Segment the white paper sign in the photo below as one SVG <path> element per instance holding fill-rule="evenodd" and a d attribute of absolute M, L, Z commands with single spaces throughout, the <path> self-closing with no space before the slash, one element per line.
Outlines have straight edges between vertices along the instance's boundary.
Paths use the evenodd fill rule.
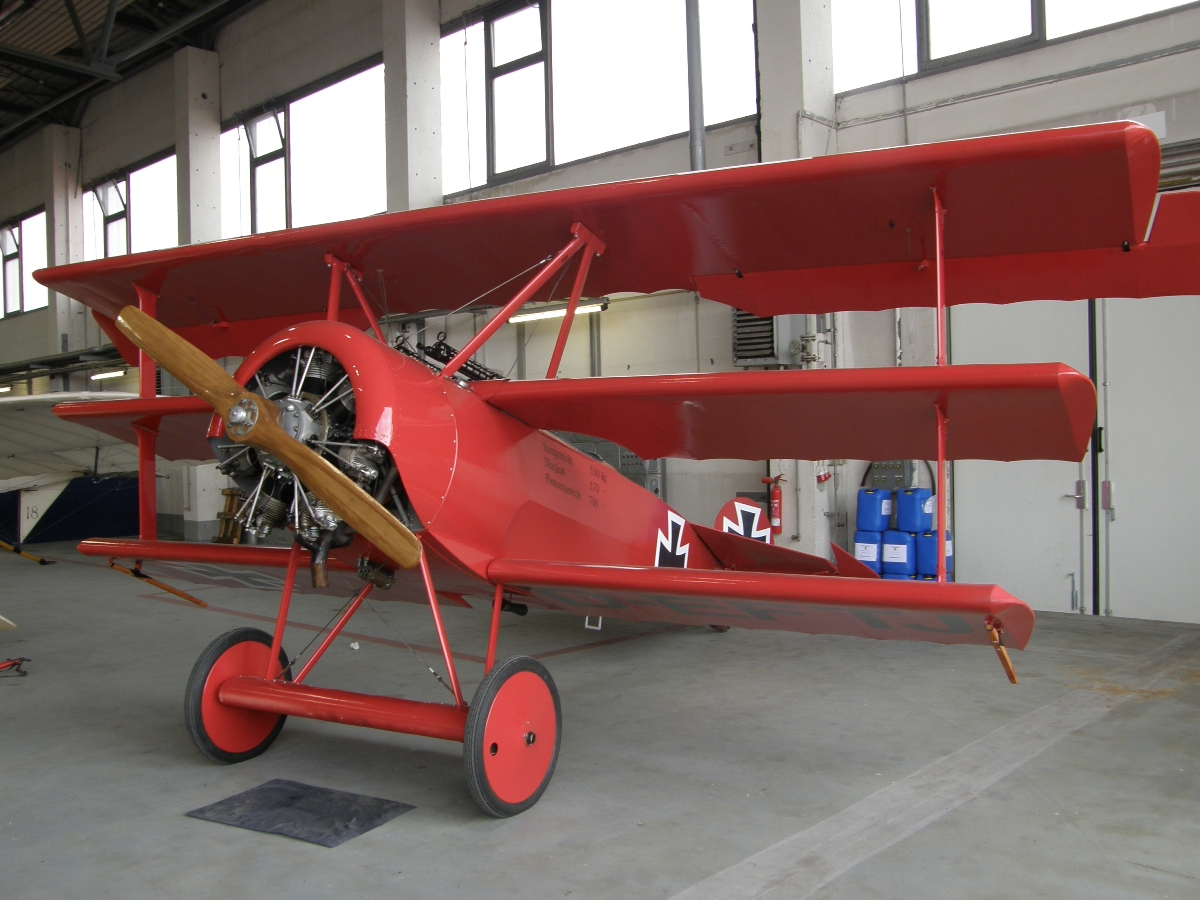
<path fill-rule="evenodd" d="M 885 516 L 890 516 L 892 509 L 892 501 L 890 497 L 882 499 L 881 504 L 881 514 Z"/>
<path fill-rule="evenodd" d="M 889 544 L 885 543 L 883 546 L 883 561 L 893 563 L 907 563 L 907 550 L 908 548 L 906 544 Z"/>
<path fill-rule="evenodd" d="M 861 543 L 855 542 L 855 558 L 860 561 L 865 562 L 876 562 L 878 559 L 878 553 L 879 545 L 872 543 Z"/>
<path fill-rule="evenodd" d="M 934 507 L 934 501 L 932 497 L 925 500 L 923 507 L 923 512 L 926 514 L 932 514 Z"/>

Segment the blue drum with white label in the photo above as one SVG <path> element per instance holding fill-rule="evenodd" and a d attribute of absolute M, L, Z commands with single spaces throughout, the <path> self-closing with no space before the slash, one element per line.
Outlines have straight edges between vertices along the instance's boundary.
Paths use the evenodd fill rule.
<path fill-rule="evenodd" d="M 880 564 L 881 558 L 882 534 L 877 532 L 859 530 L 854 533 L 854 555 L 856 559 L 878 574 L 881 572 Z"/>
<path fill-rule="evenodd" d="M 890 530 L 883 533 L 882 554 L 881 567 L 884 574 L 909 576 L 916 574 L 915 536 L 907 532 Z"/>
<path fill-rule="evenodd" d="M 918 575 L 926 576 L 937 576 L 937 533 L 933 531 L 926 531 L 916 537 L 916 562 Z M 953 568 L 953 544 L 949 530 L 946 534 L 946 570 L 948 574 Z"/>
<path fill-rule="evenodd" d="M 931 491 L 926 488 L 912 488 L 897 492 L 896 502 L 897 530 L 913 533 L 919 533 L 932 530 L 934 526 L 934 499 Z"/>
<path fill-rule="evenodd" d="M 865 488 L 859 490 L 857 499 L 856 528 L 863 531 L 882 533 L 891 527 L 891 522 L 893 502 L 893 492 L 889 490 L 880 490 Z"/>

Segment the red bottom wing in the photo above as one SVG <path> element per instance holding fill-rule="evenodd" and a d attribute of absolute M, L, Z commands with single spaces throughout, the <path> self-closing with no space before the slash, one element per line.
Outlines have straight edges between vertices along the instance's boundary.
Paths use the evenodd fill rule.
<path fill-rule="evenodd" d="M 534 606 L 585 615 L 644 621 L 663 621 L 689 625 L 719 625 L 820 634 L 834 634 L 888 640 L 911 640 L 953 644 L 991 644 L 984 620 L 990 617 L 1003 632 L 1006 645 L 1023 650 L 1031 635 L 1035 617 L 1028 605 L 994 585 L 900 581 L 721 570 L 609 567 L 522 560 L 495 560 L 487 570 L 490 580 L 529 592 L 522 600 Z"/>

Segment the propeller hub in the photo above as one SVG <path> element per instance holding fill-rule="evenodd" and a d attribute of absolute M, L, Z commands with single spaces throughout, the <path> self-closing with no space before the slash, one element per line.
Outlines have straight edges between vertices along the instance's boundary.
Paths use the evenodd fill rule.
<path fill-rule="evenodd" d="M 259 413 L 257 404 L 250 398 L 242 397 L 229 411 L 226 417 L 226 430 L 232 438 L 242 438 L 249 434 L 257 422 Z"/>

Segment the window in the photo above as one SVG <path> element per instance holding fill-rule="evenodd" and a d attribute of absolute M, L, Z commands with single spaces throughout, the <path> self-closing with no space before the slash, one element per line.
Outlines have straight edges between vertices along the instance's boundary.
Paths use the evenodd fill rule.
<path fill-rule="evenodd" d="M 171 155 L 155 163 L 132 171 L 128 178 L 128 193 L 129 249 L 135 253 L 178 246 L 177 175 L 175 155 Z"/>
<path fill-rule="evenodd" d="M 286 105 L 223 132 L 220 144 L 222 195 L 222 238 L 286 229 L 291 226 L 288 112 Z"/>
<path fill-rule="evenodd" d="M 564 163 L 686 132 L 688 115 L 684 5 L 676 0 L 545 0 L 495 5 L 484 10 L 476 22 L 464 20 L 447 27 L 441 43 L 442 84 L 443 176 L 446 194 L 528 175 Z M 757 113 L 753 0 L 700 0 L 705 122 L 714 125 Z"/>
<path fill-rule="evenodd" d="M 1121 22 L 1130 19 L 1165 11 L 1183 5 L 1176 0 L 1044 0 L 1046 38 L 1052 39 Z"/>
<path fill-rule="evenodd" d="M 1033 9 L 1030 0 L 991 0 L 987 3 L 963 3 L 959 0 L 925 0 L 927 29 L 927 53 L 930 60 L 940 59 L 980 48 L 1022 39 L 1035 38 Z"/>
<path fill-rule="evenodd" d="M 485 21 L 485 29 L 490 31 L 490 40 L 484 41 L 485 85 L 488 99 L 487 110 L 489 128 L 488 165 L 489 178 L 534 167 L 543 168 L 551 162 L 548 124 L 549 92 L 546 40 L 546 10 L 542 3 L 526 5 L 522 2 L 515 11 L 501 13 Z"/>
<path fill-rule="evenodd" d="M 832 7 L 834 74 L 834 91 L 841 92 L 902 77 L 917 72 L 916 0 L 835 0 Z"/>
<path fill-rule="evenodd" d="M 290 228 L 290 207 L 288 202 L 287 111 L 283 109 L 272 112 L 246 124 L 250 156 L 250 165 L 251 229 L 254 234 Z"/>
<path fill-rule="evenodd" d="M 120 175 L 109 177 L 83 194 L 84 259 L 88 260 L 178 246 L 177 178 L 176 159 L 173 154 Z"/>
<path fill-rule="evenodd" d="M 1168 0 L 990 0 L 986 3 L 969 3 L 962 0 L 833 0 L 834 86 L 838 93 L 906 76 L 916 72 L 942 69 L 1022 52 L 1054 40 L 1188 5 Z"/>
<path fill-rule="evenodd" d="M 1044 16 L 1044 0 L 991 0 L 987 3 L 963 3 L 958 0 L 917 0 L 917 28 L 919 69 L 935 68 L 967 58 L 989 57 L 1020 49 L 1045 39 Z"/>
<path fill-rule="evenodd" d="M 48 306 L 48 290 L 33 278 L 33 272 L 48 265 L 46 217 L 44 212 L 39 212 L 0 228 L 0 289 L 3 299 L 0 316 L 7 316 L 42 308 Z"/>
<path fill-rule="evenodd" d="M 290 152 L 291 224 L 296 227 L 362 217 L 386 211 L 387 205 L 383 66 L 376 66 L 290 104 Z"/>
<path fill-rule="evenodd" d="M 323 88 L 281 102 L 276 109 L 260 113 L 224 132 L 221 137 L 222 238 L 362 217 L 386 210 L 386 170 L 383 66 L 377 64 Z"/>
<path fill-rule="evenodd" d="M 220 141 L 221 189 L 221 234 L 222 238 L 240 237 L 251 233 L 250 161 L 245 128 L 239 125 L 222 133 Z"/>

